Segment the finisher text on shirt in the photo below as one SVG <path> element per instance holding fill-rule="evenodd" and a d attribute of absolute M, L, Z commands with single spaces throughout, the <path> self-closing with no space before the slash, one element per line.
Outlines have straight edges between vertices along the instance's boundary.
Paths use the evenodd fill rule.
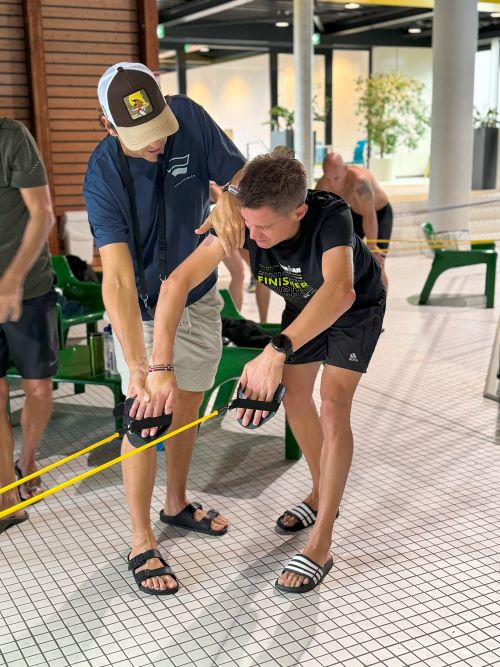
<path fill-rule="evenodd" d="M 257 280 L 283 296 L 308 298 L 317 290 L 306 282 L 302 277 L 300 268 L 294 268 L 292 275 L 287 275 L 288 271 L 284 271 L 282 266 L 278 264 L 273 266 L 266 266 L 258 265 L 258 271 Z"/>

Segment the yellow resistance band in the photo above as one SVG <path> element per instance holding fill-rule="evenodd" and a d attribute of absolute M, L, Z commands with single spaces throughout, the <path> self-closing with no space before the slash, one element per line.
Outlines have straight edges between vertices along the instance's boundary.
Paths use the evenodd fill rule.
<path fill-rule="evenodd" d="M 12 489 L 26 482 L 60 466 L 113 440 L 120 436 L 116 431 L 114 434 L 87 447 L 54 463 L 47 466 L 12 483 L 0 488 L 0 495 L 7 491 Z"/>
<path fill-rule="evenodd" d="M 370 249 L 371 254 L 388 254 L 392 249 L 392 252 L 396 253 L 400 251 L 414 251 L 418 250 L 423 251 L 430 251 L 442 249 L 447 250 L 450 248 L 440 245 L 431 246 L 425 245 L 420 246 L 416 245 L 403 245 L 393 246 L 391 242 L 391 248 L 387 249 L 383 249 L 379 248 L 375 249 Z M 451 250 L 457 250 L 459 252 L 463 251 L 459 249 L 455 248 L 451 248 Z"/>
<path fill-rule="evenodd" d="M 91 476 L 117 463 L 122 461 L 178 434 L 210 419 L 220 414 L 217 409 L 211 413 L 177 429 L 175 431 L 159 437 L 154 440 L 113 459 L 103 464 L 92 470 L 87 471 L 70 479 L 35 496 L 17 504 L 0 512 L 0 519 L 1 519 L 42 499 Z M 113 435 L 90 446 L 64 459 L 18 481 L 0 489 L 0 494 L 35 476 L 37 476 L 66 462 L 107 442 L 119 437 L 119 433 L 114 433 Z"/>
<path fill-rule="evenodd" d="M 496 243 L 496 241 L 491 239 L 472 240 L 460 239 L 406 239 L 367 239 L 365 243 L 391 243 L 391 245 L 395 243 L 400 243 L 417 244 L 431 246 L 441 246 L 461 244 L 466 244 L 470 245 L 491 243 Z"/>

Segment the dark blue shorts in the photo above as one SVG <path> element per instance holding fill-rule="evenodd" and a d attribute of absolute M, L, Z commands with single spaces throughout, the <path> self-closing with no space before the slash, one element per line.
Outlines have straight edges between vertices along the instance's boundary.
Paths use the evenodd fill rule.
<path fill-rule="evenodd" d="M 323 362 L 338 367 L 365 373 L 376 346 L 381 332 L 386 303 L 386 295 L 384 290 L 379 298 L 367 306 L 347 311 L 330 327 L 307 343 L 294 353 L 296 359 L 285 363 L 292 365 L 319 362 Z M 282 317 L 282 330 L 291 324 L 299 313 L 285 308 Z"/>
<path fill-rule="evenodd" d="M 20 321 L 0 324 L 0 377 L 4 377 L 10 365 L 14 365 L 22 377 L 26 379 L 43 379 L 52 377 L 56 373 L 58 364 L 59 343 L 55 305 L 56 301 L 56 292 L 52 290 L 44 295 L 23 301 Z"/>

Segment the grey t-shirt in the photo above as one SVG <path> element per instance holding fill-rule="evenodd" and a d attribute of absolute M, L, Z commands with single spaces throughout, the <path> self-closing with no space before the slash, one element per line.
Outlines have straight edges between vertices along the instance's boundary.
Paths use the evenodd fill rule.
<path fill-rule="evenodd" d="M 41 156 L 33 138 L 25 126 L 13 119 L 0 117 L 0 276 L 2 276 L 14 257 L 21 243 L 30 216 L 19 189 L 43 186 L 47 184 L 47 177 Z M 33 298 L 45 294 L 51 289 L 53 277 L 48 246 L 45 242 L 38 258 L 25 279 L 23 299 Z"/>

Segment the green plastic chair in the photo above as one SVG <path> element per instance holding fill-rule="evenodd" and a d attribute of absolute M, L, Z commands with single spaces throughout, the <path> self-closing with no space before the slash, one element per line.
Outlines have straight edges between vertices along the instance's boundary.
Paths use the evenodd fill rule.
<path fill-rule="evenodd" d="M 497 254 L 494 242 L 484 242 L 486 243 L 475 244 L 471 250 L 460 250 L 431 247 L 434 257 L 431 269 L 419 298 L 419 305 L 427 305 L 428 298 L 437 279 L 443 272 L 449 269 L 478 264 L 486 264 L 486 276 L 485 291 L 487 308 L 494 308 L 495 283 Z M 431 223 L 423 223 L 421 227 L 427 240 L 432 241 L 434 237 L 434 230 Z"/>
<path fill-rule="evenodd" d="M 228 404 L 233 397 L 238 385 L 244 365 L 259 355 L 263 351 L 257 348 L 224 346 L 214 384 L 205 394 L 199 412 L 200 417 L 204 415 L 212 394 L 217 391 L 213 406 L 214 410 Z M 297 460 L 301 458 L 301 451 L 285 417 L 285 455 L 287 459 Z M 224 301 L 224 306 L 221 312 L 221 317 L 231 317 L 235 319 L 243 319 L 241 314 L 237 309 L 228 290 L 221 288 L 220 293 Z M 259 325 L 273 335 L 280 332 L 280 324 L 267 323 Z"/>
<path fill-rule="evenodd" d="M 60 339 L 62 349 L 66 343 L 68 332 L 71 326 L 86 324 L 87 336 L 97 330 L 97 322 L 103 318 L 103 314 L 105 309 L 102 298 L 102 289 L 100 284 L 78 280 L 72 272 L 67 260 L 66 256 L 52 256 L 52 267 L 56 276 L 56 287 L 62 290 L 65 297 L 69 300 L 74 300 L 78 301 L 89 309 L 87 313 L 63 317 L 61 322 L 62 330 L 62 335 Z"/>
<path fill-rule="evenodd" d="M 109 376 L 104 374 L 92 376 L 91 371 L 89 346 L 85 344 L 60 348 L 58 372 L 52 377 L 55 389 L 59 383 L 66 383 L 73 384 L 75 394 L 84 393 L 86 385 L 100 385 L 109 388 L 113 394 L 115 406 L 124 400 L 121 388 L 121 376 L 117 374 Z M 59 335 L 62 335 L 63 320 L 61 306 L 56 303 Z M 7 378 L 21 378 L 20 374 L 15 367 L 10 367 L 7 371 Z M 115 424 L 117 429 L 121 428 L 121 419 L 117 418 Z"/>

